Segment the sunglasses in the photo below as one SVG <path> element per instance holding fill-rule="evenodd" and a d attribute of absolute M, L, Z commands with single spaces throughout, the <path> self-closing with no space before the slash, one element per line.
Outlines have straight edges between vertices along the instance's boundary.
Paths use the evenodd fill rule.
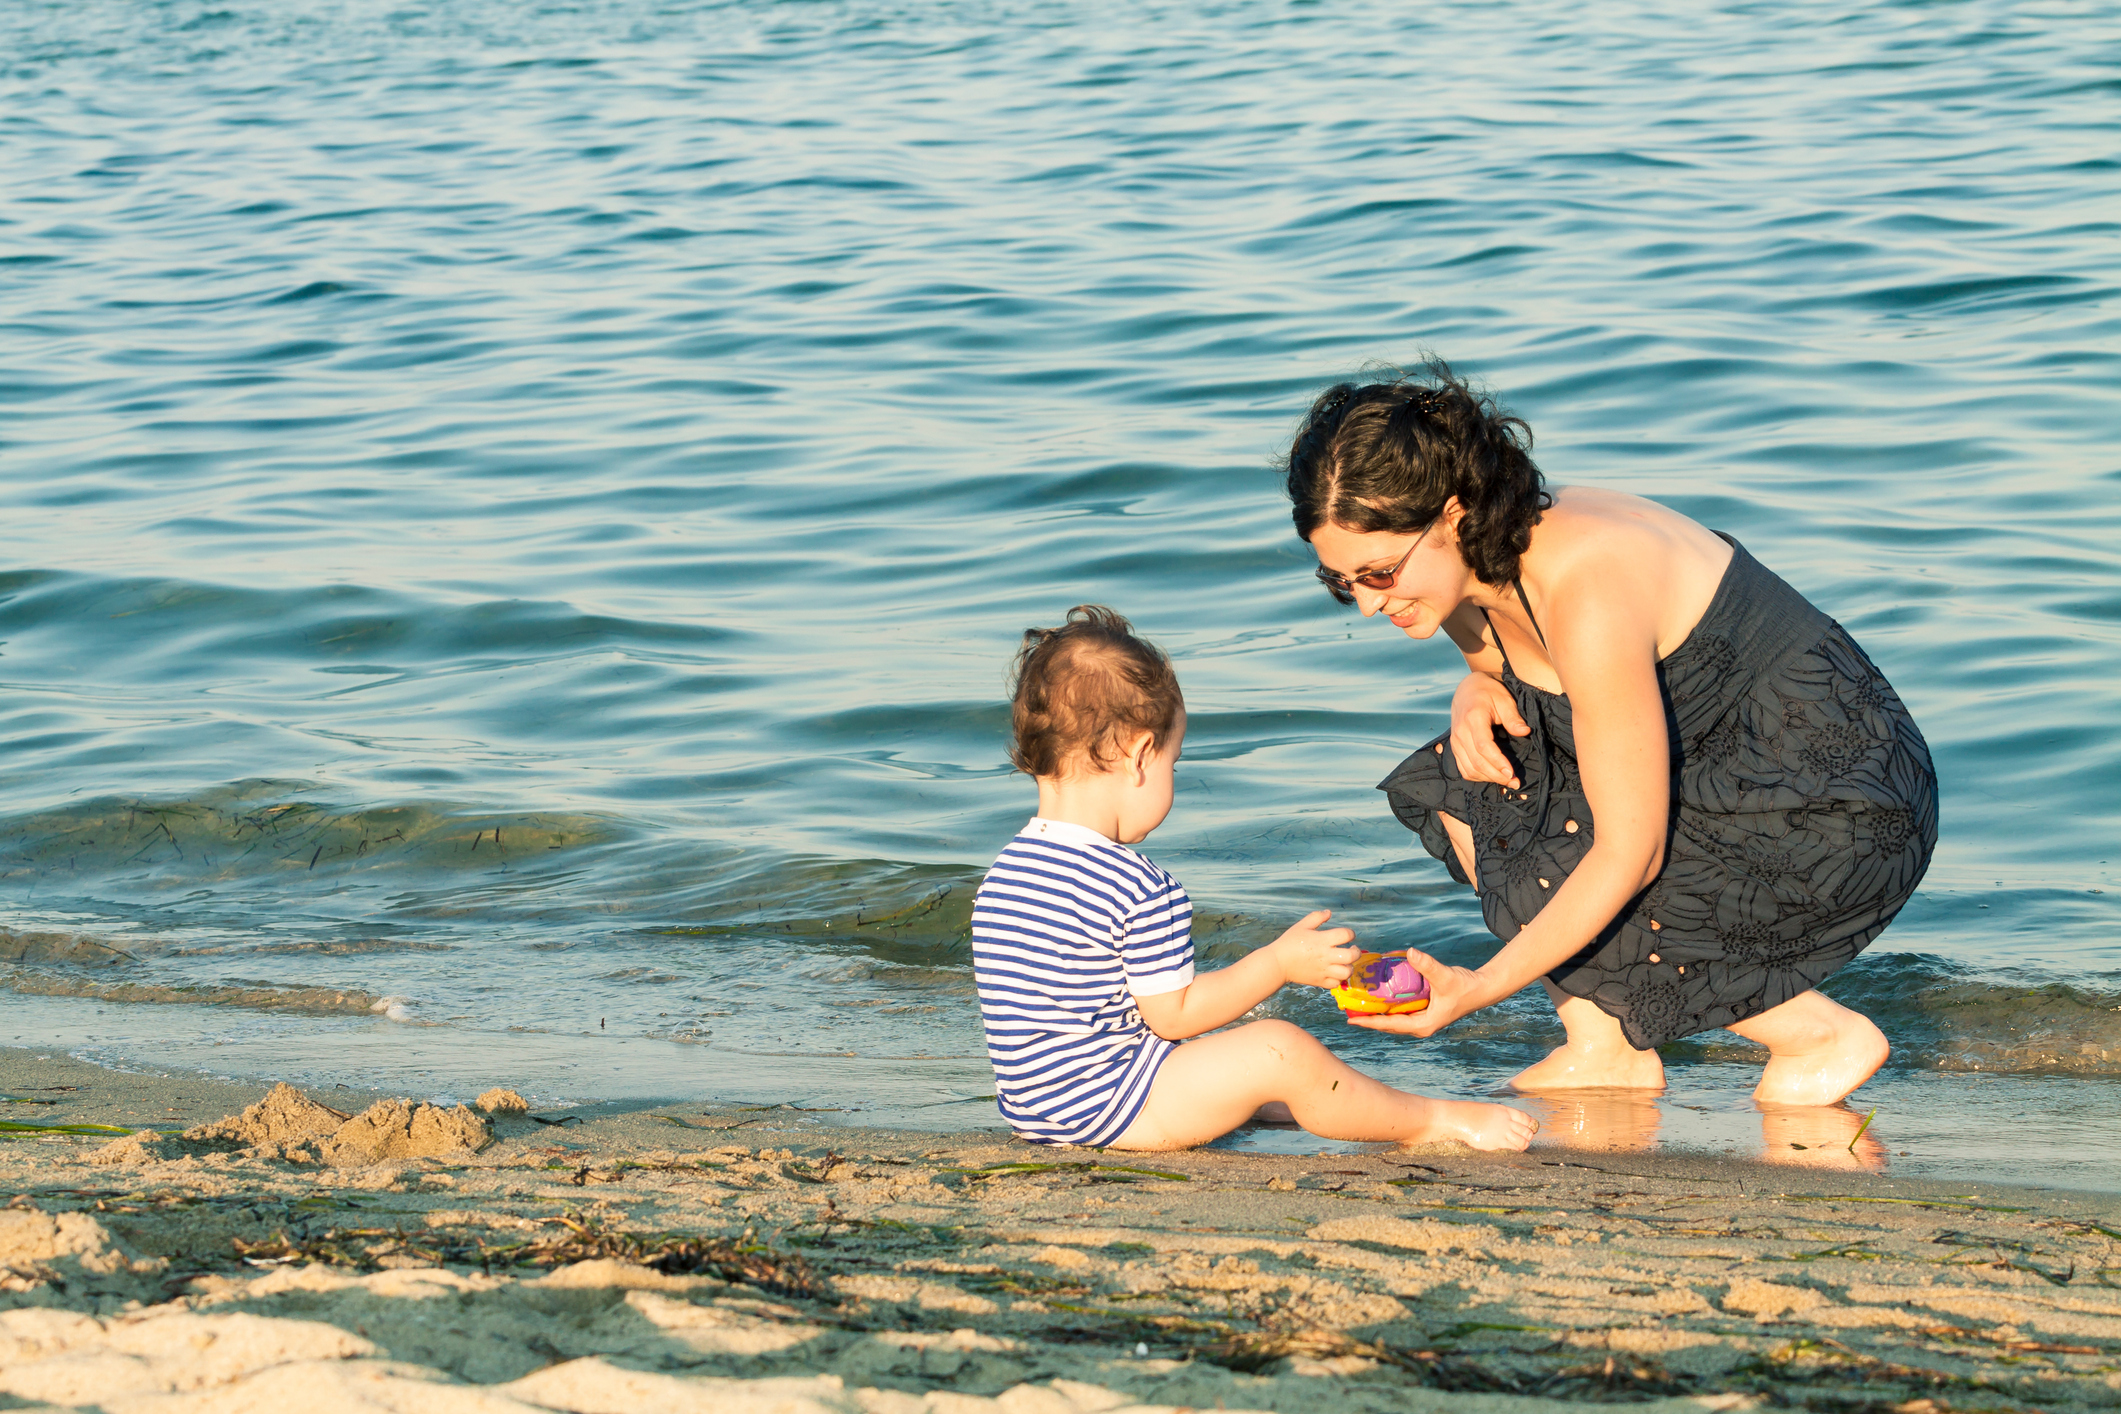
<path fill-rule="evenodd" d="M 1337 602 L 1344 604 L 1355 604 L 1352 587 L 1358 585 L 1376 591 L 1384 591 L 1392 588 L 1405 564 L 1426 539 L 1429 529 L 1425 529 L 1415 542 L 1390 569 L 1366 572 L 1349 577 L 1321 565 L 1313 572 Z"/>

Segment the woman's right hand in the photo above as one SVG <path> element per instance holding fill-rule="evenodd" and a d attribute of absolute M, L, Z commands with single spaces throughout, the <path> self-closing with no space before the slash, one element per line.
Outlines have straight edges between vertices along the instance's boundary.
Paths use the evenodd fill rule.
<path fill-rule="evenodd" d="M 1349 1025 L 1423 1038 L 1430 1037 L 1459 1019 L 1500 999 L 1492 994 L 1482 974 L 1476 970 L 1444 964 L 1412 947 L 1403 952 L 1429 985 L 1429 1005 L 1420 1011 L 1391 1014 L 1347 1014 L 1345 1019 Z"/>
<path fill-rule="evenodd" d="M 1451 747 L 1461 776 L 1468 781 L 1493 783 L 1513 789 L 1520 785 L 1515 769 L 1495 741 L 1494 730 L 1499 724 L 1510 736 L 1523 737 L 1531 733 L 1511 694 L 1501 681 L 1486 672 L 1470 672 L 1454 692 L 1451 713 Z"/>

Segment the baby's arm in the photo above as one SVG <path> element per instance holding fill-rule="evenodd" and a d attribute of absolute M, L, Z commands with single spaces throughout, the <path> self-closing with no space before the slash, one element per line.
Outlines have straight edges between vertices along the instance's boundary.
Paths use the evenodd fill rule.
<path fill-rule="evenodd" d="M 1271 943 L 1257 949 L 1230 967 L 1198 976 L 1186 988 L 1135 999 L 1145 1025 L 1167 1040 L 1183 1040 L 1212 1031 L 1244 1015 L 1286 984 L 1329 986 L 1347 982 L 1357 951 L 1351 945 L 1355 934 L 1346 927 L 1322 929 L 1331 912 L 1322 909 L 1310 914 Z"/>

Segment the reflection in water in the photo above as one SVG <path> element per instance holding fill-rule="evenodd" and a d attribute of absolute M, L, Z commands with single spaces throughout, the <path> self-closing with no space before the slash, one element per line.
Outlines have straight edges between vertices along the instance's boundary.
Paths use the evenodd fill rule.
<path fill-rule="evenodd" d="M 1539 1118 L 1541 1129 L 1535 1143 L 1566 1148 L 1613 1152 L 1645 1151 L 1655 1147 L 1661 1121 L 1656 1090 L 1591 1088 L 1520 1096 L 1515 1101 Z"/>
<path fill-rule="evenodd" d="M 1863 1117 L 1845 1103 L 1830 1107 L 1791 1107 L 1761 1106 L 1762 1158 L 1771 1163 L 1835 1169 L 1884 1172 L 1888 1163 L 1888 1149 L 1865 1127 Z"/>

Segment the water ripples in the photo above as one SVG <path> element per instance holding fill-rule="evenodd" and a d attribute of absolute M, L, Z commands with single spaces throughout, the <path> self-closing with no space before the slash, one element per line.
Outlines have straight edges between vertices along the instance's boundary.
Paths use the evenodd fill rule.
<path fill-rule="evenodd" d="M 1732 534 L 1852 628 L 1918 713 L 1944 778 L 1944 842 L 1923 893 L 1843 986 L 1989 998 L 1986 1032 L 1905 1018 L 1904 1064 L 2109 1074 L 2121 724 L 2111 682 L 2121 640 L 2117 146 L 2121 8 L 2109 3 L 1571 7 L 1529 0 L 1472 13 L 1262 0 L 1189 7 L 717 3 L 83 3 L 0 15 L 0 129 L 12 179 L 0 220 L 5 559 L 0 561 L 0 882 L 17 926 L 164 944 L 135 954 L 133 988 L 344 988 L 429 1022 L 435 1067 L 534 1052 L 560 1091 L 618 1093 L 557 1037 L 711 1038 L 715 1047 L 977 1054 L 958 931 L 941 925 L 1030 802 L 1002 759 L 1001 677 L 1018 632 L 1087 599 L 1114 603 L 1174 652 L 1194 711 L 1178 811 L 1154 842 L 1233 947 L 1322 902 L 1376 940 L 1481 955 L 1478 915 L 1379 808 L 1369 783 L 1444 719 L 1452 663 L 1327 604 L 1289 532 L 1270 462 L 1312 392 L 1367 362 L 1443 352 L 1530 418 L 1550 477 L 1641 490 Z M 279 1016 L 213 1033 L 254 1067 L 295 1065 L 320 1035 Z M 1541 1024 L 1534 1009 L 1453 1045 L 1451 1065 L 1501 1073 Z M 964 1093 L 955 1063 L 862 1073 L 876 1094 Z M 233 855 L 235 823 L 270 809 L 313 847 Z M 130 852 L 142 813 L 198 825 L 198 853 Z M 1466 1074 L 1355 1042 L 1358 1060 L 1458 1089 Z M 45 996 L 19 1026 L 108 1026 Z M 547 1037 L 519 1051 L 449 1050 L 441 1035 Z M 524 850 L 478 860 L 465 845 L 497 827 Z M 133 1048 L 178 1044 L 173 1022 L 139 1022 Z"/>

